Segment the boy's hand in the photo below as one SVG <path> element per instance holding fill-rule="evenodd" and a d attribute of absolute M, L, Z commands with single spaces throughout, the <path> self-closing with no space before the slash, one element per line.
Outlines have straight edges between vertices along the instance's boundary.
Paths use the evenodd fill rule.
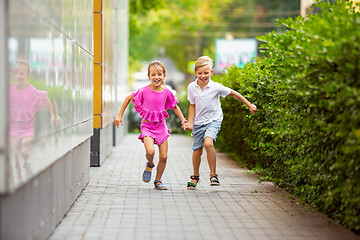
<path fill-rule="evenodd" d="M 183 128 L 185 131 L 192 130 L 193 130 L 193 126 L 189 123 L 188 122 L 183 124 Z"/>
<path fill-rule="evenodd" d="M 257 107 L 253 104 L 251 104 L 249 108 L 249 109 L 252 113 L 256 113 L 257 111 Z"/>
<path fill-rule="evenodd" d="M 118 116 L 114 119 L 113 124 L 114 125 L 118 128 L 121 124 L 121 127 L 123 125 L 123 121 L 122 117 Z"/>

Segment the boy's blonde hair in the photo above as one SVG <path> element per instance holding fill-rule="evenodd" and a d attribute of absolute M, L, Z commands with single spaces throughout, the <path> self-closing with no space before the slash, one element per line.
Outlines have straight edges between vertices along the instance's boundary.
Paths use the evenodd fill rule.
<path fill-rule="evenodd" d="M 202 56 L 200 57 L 196 60 L 195 67 L 195 71 L 196 71 L 200 68 L 206 66 L 208 66 L 209 65 L 212 69 L 213 65 L 213 61 L 210 57 L 206 56 Z"/>
<path fill-rule="evenodd" d="M 167 74 L 164 64 L 160 61 L 155 61 L 151 62 L 148 66 L 148 76 L 150 76 L 150 68 L 153 67 L 157 70 L 163 73 L 164 75 L 165 76 L 166 76 L 166 72 Z"/>

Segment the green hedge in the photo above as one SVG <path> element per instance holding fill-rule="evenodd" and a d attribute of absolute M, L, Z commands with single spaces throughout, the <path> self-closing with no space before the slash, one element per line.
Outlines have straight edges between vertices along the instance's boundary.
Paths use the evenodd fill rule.
<path fill-rule="evenodd" d="M 360 13 L 356 12 L 351 1 L 338 0 L 336 4 L 324 2 L 317 4 L 322 11 L 316 15 L 309 15 L 307 20 L 301 17 L 280 20 L 278 24 L 286 29 L 280 34 L 273 32 L 257 38 L 264 43 L 261 47 L 266 57 L 239 69 L 235 67 L 229 68 L 227 73 L 214 79 L 240 92 L 258 107 L 258 113 L 252 114 L 236 100 L 228 97 L 223 100 L 224 120 L 217 144 L 221 149 L 237 156 L 239 160 L 259 172 L 264 180 L 270 180 L 285 188 L 298 197 L 354 231 L 360 231 L 360 20 Z"/>

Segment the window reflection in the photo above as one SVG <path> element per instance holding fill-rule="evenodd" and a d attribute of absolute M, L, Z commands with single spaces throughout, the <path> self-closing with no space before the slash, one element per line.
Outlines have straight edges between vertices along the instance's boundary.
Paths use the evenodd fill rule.
<path fill-rule="evenodd" d="M 71 1 L 58 1 L 49 5 L 49 1 L 13 0 L 9 1 L 7 42 L 9 70 L 8 89 L 8 107 L 9 113 L 6 117 L 8 125 L 8 140 L 10 153 L 8 159 L 6 178 L 7 189 L 14 190 L 50 166 L 92 135 L 92 86 L 93 58 L 91 54 L 92 38 L 92 2 L 80 0 L 76 5 Z"/>
<path fill-rule="evenodd" d="M 9 110 L 10 116 L 9 135 L 9 139 L 11 151 L 11 159 L 10 183 L 14 184 L 23 180 L 23 174 L 27 177 L 31 176 L 32 170 L 32 163 L 29 157 L 29 152 L 33 144 L 35 135 L 35 117 L 38 112 L 46 108 L 48 115 L 49 123 L 51 127 L 62 125 L 62 120 L 59 114 L 57 103 L 55 99 L 50 100 L 46 91 L 38 89 L 30 83 L 31 69 L 29 62 L 23 59 L 18 59 L 13 69 L 9 92 Z"/>

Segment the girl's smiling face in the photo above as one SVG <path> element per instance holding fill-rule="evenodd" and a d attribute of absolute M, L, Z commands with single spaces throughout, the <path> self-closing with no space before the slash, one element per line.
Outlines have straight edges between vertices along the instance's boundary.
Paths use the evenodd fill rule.
<path fill-rule="evenodd" d="M 164 74 L 162 69 L 158 67 L 154 66 L 151 66 L 149 69 L 149 74 L 148 76 L 151 83 L 154 87 L 159 87 L 163 85 L 164 83 L 165 74 Z"/>
<path fill-rule="evenodd" d="M 25 83 L 27 79 L 28 79 L 30 74 L 29 75 L 29 70 L 27 66 L 23 64 L 18 64 L 18 65 L 14 70 L 14 76 L 17 82 L 17 84 L 21 84 Z"/>
<path fill-rule="evenodd" d="M 207 85 L 210 79 L 210 77 L 213 73 L 213 70 L 211 66 L 210 65 L 206 65 L 202 67 L 201 67 L 195 71 L 195 75 L 197 76 L 198 80 L 198 84 L 201 85 Z"/>

